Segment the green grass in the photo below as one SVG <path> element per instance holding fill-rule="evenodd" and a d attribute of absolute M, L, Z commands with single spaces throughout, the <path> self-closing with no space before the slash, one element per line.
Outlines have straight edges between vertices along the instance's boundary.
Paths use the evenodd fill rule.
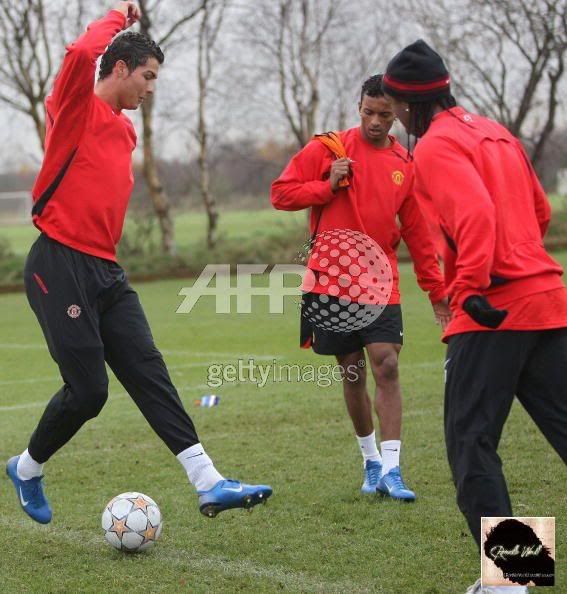
<path fill-rule="evenodd" d="M 55 513 L 49 526 L 35 525 L 22 514 L 8 479 L 0 479 L 0 522 L 3 528 L 0 549 L 0 591 L 7 593 L 128 593 L 368 592 L 382 594 L 461 594 L 479 576 L 479 563 L 474 543 L 457 508 L 445 456 L 442 425 L 443 351 L 428 303 L 416 287 L 410 266 L 402 265 L 406 346 L 401 355 L 401 377 L 405 399 L 402 461 L 406 479 L 419 495 L 415 506 L 360 497 L 361 461 L 338 384 L 323 388 L 311 383 L 268 383 L 263 389 L 250 384 L 227 384 L 214 390 L 222 399 L 217 409 L 194 408 L 193 400 L 208 392 L 206 365 L 234 363 L 239 357 L 262 356 L 261 365 L 277 358 L 279 363 L 326 364 L 332 361 L 297 348 L 298 315 L 292 298 L 284 315 L 268 315 L 264 298 L 257 297 L 255 314 L 215 315 L 212 297 L 201 300 L 192 315 L 175 315 L 183 280 L 138 285 L 138 291 L 181 397 L 193 416 L 204 445 L 225 475 L 272 484 L 275 493 L 268 506 L 248 512 L 227 512 L 212 521 L 198 514 L 196 498 L 178 463 L 151 430 L 119 384 L 112 378 L 110 400 L 100 416 L 89 424 L 46 465 L 47 489 Z M 40 330 L 22 294 L 0 295 L 0 460 L 23 450 L 48 398 L 59 387 L 58 371 L 45 349 Z M 522 516 L 557 516 L 557 560 L 567 556 L 565 521 L 567 509 L 565 468 L 519 405 L 514 405 L 503 435 L 501 452 L 516 514 Z M 128 557 L 105 545 L 99 521 L 104 505 L 113 495 L 132 490 L 144 491 L 159 503 L 166 522 L 161 542 L 147 554 Z M 564 562 L 554 592 L 567 592 Z M 567 264 L 567 253 L 561 253 L 560 260 Z"/>
<path fill-rule="evenodd" d="M 567 196 L 556 194 L 549 194 L 549 200 L 551 204 L 553 211 L 563 210 L 567 209 Z"/>
<path fill-rule="evenodd" d="M 297 224 L 303 225 L 306 221 L 306 213 L 301 211 L 295 212 L 276 211 L 268 206 L 264 209 L 233 211 L 222 211 L 219 220 L 219 237 L 229 240 L 248 240 L 252 233 L 257 237 L 266 236 Z M 193 246 L 204 245 L 206 237 L 206 217 L 204 213 L 198 212 L 185 212 L 174 216 L 176 239 L 179 251 L 183 252 L 191 250 Z M 12 251 L 19 255 L 26 255 L 38 232 L 30 223 L 29 225 L 21 225 L 0 227 L 0 238 L 6 238 L 10 243 Z M 567 209 L 567 198 L 562 196 L 550 195 L 550 201 L 554 211 L 558 212 Z M 125 233 L 133 232 L 135 228 L 133 221 L 136 215 L 130 213 L 127 218 L 125 228 Z M 159 244 L 157 228 L 153 239 Z"/>
<path fill-rule="evenodd" d="M 246 211 L 233 211 L 221 212 L 219 220 L 219 236 L 231 240 L 249 239 L 252 234 L 259 236 L 273 233 L 275 229 L 291 226 L 295 223 L 306 223 L 306 214 L 302 212 L 289 212 L 277 211 L 271 208 L 265 208 L 260 210 Z M 180 251 L 186 251 L 195 245 L 204 245 L 206 237 L 206 217 L 204 213 L 191 212 L 187 213 L 177 214 L 174 219 L 177 245 Z M 30 246 L 37 236 L 38 232 L 31 224 L 0 227 L 0 237 L 6 238 L 10 242 L 11 248 L 16 254 L 23 255 L 27 254 Z M 133 221 L 136 215 L 130 215 L 126 218 L 125 233 L 133 232 L 135 227 Z M 157 228 L 154 236 L 157 243 Z"/>

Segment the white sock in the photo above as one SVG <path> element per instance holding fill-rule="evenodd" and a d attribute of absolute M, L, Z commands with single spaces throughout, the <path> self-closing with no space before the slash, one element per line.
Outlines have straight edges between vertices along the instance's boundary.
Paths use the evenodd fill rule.
<path fill-rule="evenodd" d="M 382 471 L 383 475 L 387 474 L 392 469 L 400 465 L 400 457 L 401 441 L 396 440 L 381 441 L 381 450 L 383 463 Z"/>
<path fill-rule="evenodd" d="M 224 478 L 215 468 L 211 459 L 205 452 L 201 444 L 199 443 L 188 448 L 177 455 L 178 459 L 183 466 L 188 476 L 189 480 L 195 487 L 199 491 L 207 491 Z"/>
<path fill-rule="evenodd" d="M 36 462 L 30 455 L 27 449 L 20 455 L 17 466 L 17 475 L 20 480 L 29 480 L 33 478 L 41 476 L 43 472 L 43 465 Z"/>
<path fill-rule="evenodd" d="M 377 447 L 375 435 L 375 430 L 372 433 L 364 437 L 356 436 L 363 458 L 365 464 L 367 460 L 383 462 Z"/>

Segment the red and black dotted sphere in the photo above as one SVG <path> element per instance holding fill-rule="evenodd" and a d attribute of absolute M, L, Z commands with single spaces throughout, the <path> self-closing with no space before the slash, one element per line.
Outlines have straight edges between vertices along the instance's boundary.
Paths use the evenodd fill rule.
<path fill-rule="evenodd" d="M 305 292 L 309 292 L 310 288 L 315 286 L 316 280 L 326 293 L 314 293 L 311 302 L 303 302 L 303 313 L 310 321 L 324 329 L 340 332 L 350 332 L 367 326 L 380 316 L 389 300 L 393 285 L 392 269 L 388 258 L 383 250 L 373 239 L 358 231 L 336 229 L 319 233 L 313 241 L 310 255 L 309 268 L 304 281 L 303 288 Z"/>

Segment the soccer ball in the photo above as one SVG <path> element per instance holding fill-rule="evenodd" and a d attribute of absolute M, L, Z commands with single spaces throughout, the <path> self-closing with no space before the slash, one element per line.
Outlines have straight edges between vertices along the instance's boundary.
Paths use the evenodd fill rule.
<path fill-rule="evenodd" d="M 160 510 L 155 501 L 146 495 L 138 492 L 127 492 L 114 497 L 106 506 L 102 515 L 102 527 L 105 533 L 105 538 L 108 543 L 117 549 L 129 552 L 138 552 L 151 548 L 160 536 L 162 529 L 162 518 Z"/>

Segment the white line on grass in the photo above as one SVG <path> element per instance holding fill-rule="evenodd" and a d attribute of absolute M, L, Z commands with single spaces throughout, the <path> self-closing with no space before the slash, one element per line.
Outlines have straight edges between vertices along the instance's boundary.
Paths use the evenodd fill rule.
<path fill-rule="evenodd" d="M 23 384 L 28 384 L 45 383 L 57 381 L 62 382 L 61 376 L 48 376 L 50 377 L 36 378 L 21 379 L 15 380 L 10 380 L 0 381 L 0 386 L 5 386 Z"/>
<path fill-rule="evenodd" d="M 51 395 L 47 395 L 45 400 L 19 404 L 14 405 L 0 406 L 0 412 L 5 412 L 37 408 L 46 407 Z M 197 391 L 201 392 L 204 390 L 211 390 L 211 387 L 207 384 L 198 384 L 194 385 L 176 387 L 177 391 L 181 393 L 192 391 Z M 111 401 L 129 396 L 128 392 L 116 392 L 108 399 Z M 229 387 L 235 387 L 241 383 L 245 384 L 250 382 L 233 382 L 223 386 L 223 390 Z"/>
<path fill-rule="evenodd" d="M 24 410 L 30 408 L 39 408 L 47 405 L 48 400 L 46 396 L 45 400 L 8 405 L 4 406 L 0 406 L 0 412 L 7 412 L 17 410 Z M 195 385 L 176 387 L 178 392 L 184 392 L 208 390 L 213 390 L 208 384 L 195 384 Z M 410 364 L 399 366 L 402 367 L 414 368 L 436 367 L 443 364 L 437 361 Z M 227 382 L 221 386 L 222 390 L 240 385 L 253 385 L 256 389 L 256 385 L 251 382 Z M 44 381 L 53 381 L 49 380 L 37 379 L 39 380 L 15 380 L 14 383 L 18 382 L 27 383 L 40 383 Z M 124 392 L 113 395 L 111 400 L 128 396 L 127 392 Z M 177 369 L 181 368 L 172 365 L 167 369 Z M 12 382 L 0 382 L 0 385 L 6 385 Z M 408 416 L 409 413 L 404 413 L 404 416 Z M 201 365 L 195 365 L 195 367 L 201 367 Z M 54 378 L 60 381 L 62 378 Z"/>
<path fill-rule="evenodd" d="M 31 384 L 58 381 L 62 378 L 53 376 L 48 378 L 35 378 L 20 380 L 14 380 L 0 381 L 0 386 L 6 386 L 16 384 Z M 0 412 L 6 412 L 46 406 L 47 400 L 12 405 L 0 406 Z M 417 363 L 400 364 L 400 369 L 431 368 L 439 367 L 442 371 L 442 358 L 438 361 L 434 361 Z M 212 388 L 207 384 L 192 385 L 177 387 L 178 392 L 184 392 L 194 390 L 211 390 Z M 169 370 L 173 370 L 189 368 L 196 368 L 208 365 L 208 363 L 191 363 L 187 364 L 167 366 Z M 222 385 L 223 390 L 229 387 L 242 384 L 249 384 L 255 387 L 257 386 L 251 382 L 228 382 Z M 127 396 L 127 393 L 119 393 L 114 395 L 111 399 Z"/>
<path fill-rule="evenodd" d="M 0 386 L 16 385 L 21 384 L 26 384 L 47 383 L 56 381 L 61 383 L 62 379 L 61 376 L 48 376 L 50 377 L 38 378 L 30 378 L 26 379 L 10 380 L 0 381 Z M 210 364 L 206 362 L 200 362 L 198 363 L 191 363 L 178 365 L 174 365 L 168 366 L 168 370 L 172 370 L 194 368 L 203 367 Z"/>
<path fill-rule="evenodd" d="M 206 574 L 212 580 L 215 573 L 221 573 L 236 578 L 241 577 L 267 579 L 281 584 L 287 591 L 298 592 L 312 592 L 330 594 L 354 593 L 359 594 L 386 594 L 378 583 L 356 586 L 350 579 L 330 580 L 317 574 L 290 570 L 287 566 L 267 565 L 246 559 L 227 560 L 226 555 L 217 555 L 206 550 L 200 553 L 193 547 L 189 550 L 175 547 L 171 539 L 166 543 L 158 543 L 150 553 L 139 555 L 139 562 L 155 560 L 167 566 L 189 569 L 194 573 Z M 46 527 L 39 526 L 25 519 L 17 519 L 0 517 L 0 525 L 13 532 L 16 525 L 19 531 L 31 534 L 36 541 L 46 537 L 49 541 L 50 550 L 57 555 L 57 550 L 53 548 L 53 538 L 88 551 L 89 557 L 99 556 L 101 561 L 112 556 L 113 552 L 104 542 L 102 536 L 96 537 L 88 532 L 74 530 L 68 527 L 60 528 L 53 525 Z"/>
<path fill-rule="evenodd" d="M 28 349 L 32 350 L 47 349 L 46 344 L 28 344 L 6 343 L 0 343 L 0 349 L 24 349 L 22 350 Z"/>
<path fill-rule="evenodd" d="M 161 349 L 158 348 L 163 355 L 177 355 L 199 357 L 232 357 L 236 359 L 250 358 L 260 360 L 265 360 L 282 359 L 281 355 L 277 355 L 249 353 L 221 352 L 196 352 L 191 350 Z M 30 344 L 0 343 L 0 349 L 28 350 L 45 350 L 47 353 L 47 346 L 43 344 Z"/>
<path fill-rule="evenodd" d="M 50 377 L 36 378 L 30 378 L 14 380 L 4 380 L 0 381 L 0 386 L 5 386 L 23 384 L 47 383 L 56 381 L 61 382 L 62 380 L 60 376 L 48 376 Z M 211 364 L 209 362 L 194 362 L 196 363 L 191 363 L 175 365 L 167 365 L 168 370 L 173 370 L 194 368 L 203 367 Z M 265 356 L 267 357 L 256 357 L 257 360 L 273 360 L 282 359 L 280 357 Z"/>

